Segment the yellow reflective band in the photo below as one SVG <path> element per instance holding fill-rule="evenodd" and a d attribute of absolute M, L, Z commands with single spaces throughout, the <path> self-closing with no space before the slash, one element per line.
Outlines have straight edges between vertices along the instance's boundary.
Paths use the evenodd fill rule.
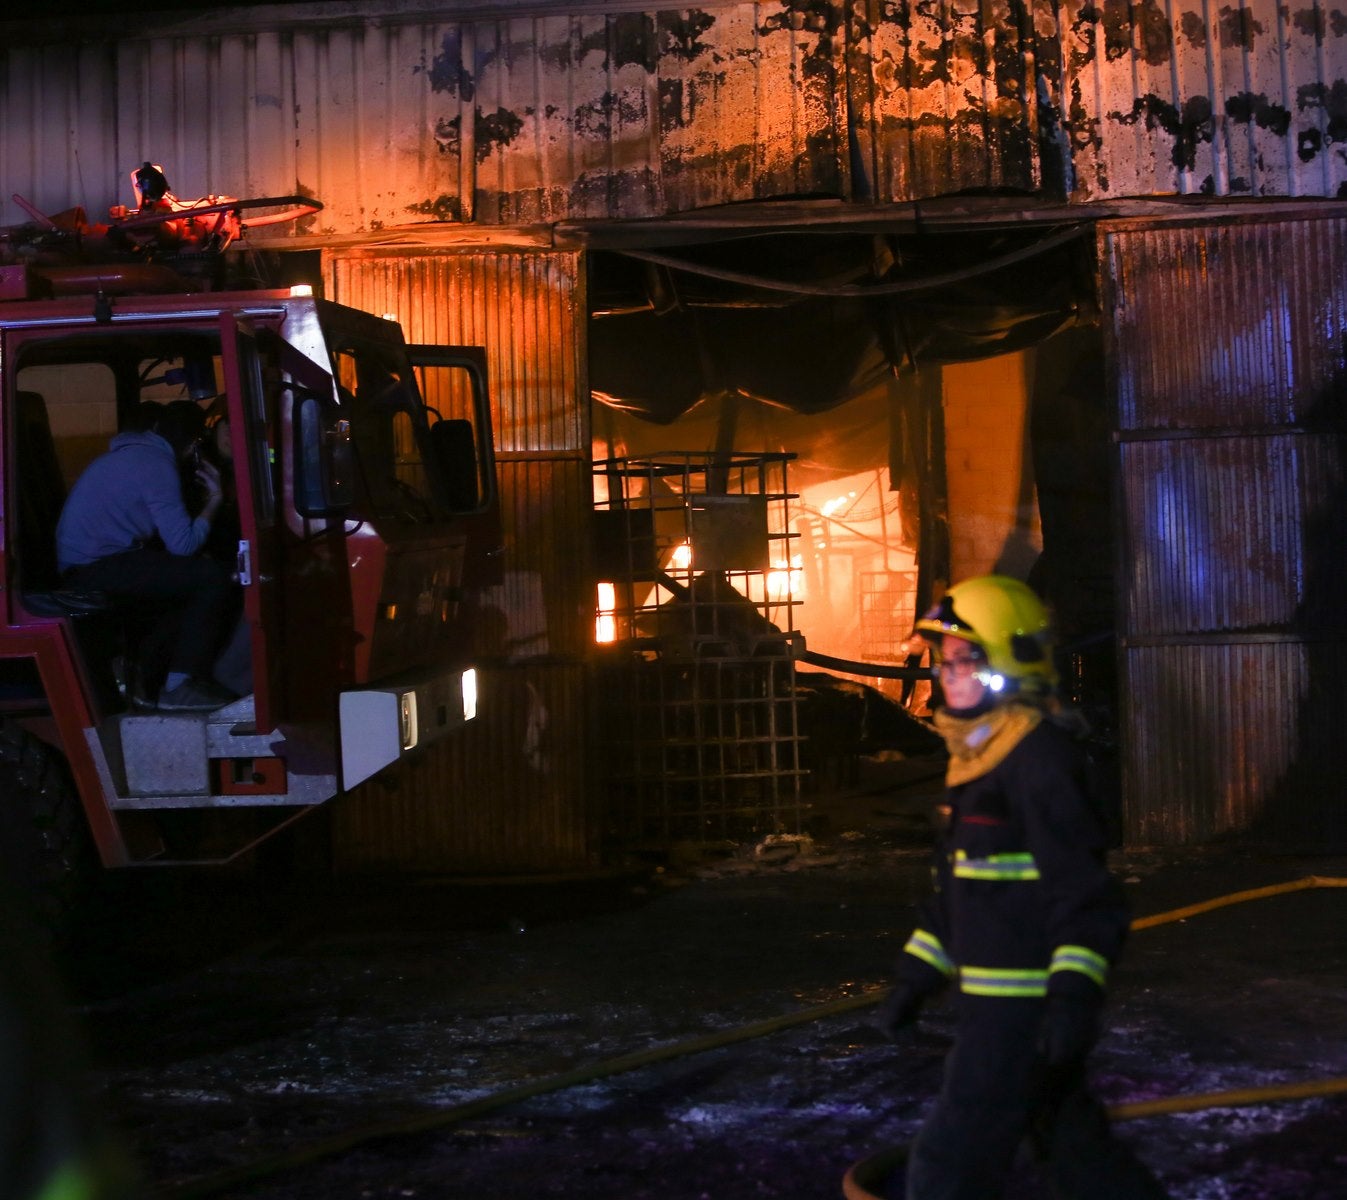
<path fill-rule="evenodd" d="M 904 952 L 924 961 L 947 977 L 954 975 L 955 967 L 938 938 L 929 932 L 918 928 L 913 933 L 904 947 Z"/>
<path fill-rule="evenodd" d="M 959 969 L 959 989 L 966 994 L 999 997 L 1041 997 L 1046 995 L 1048 971 L 1039 969 L 1017 969 L 970 967 L 964 966 Z"/>
<path fill-rule="evenodd" d="M 1027 852 L 995 854 L 982 858 L 970 858 L 964 850 L 958 850 L 955 855 L 953 873 L 956 878 L 1001 881 L 1032 881 L 1040 879 L 1040 875 L 1032 854 Z"/>
<path fill-rule="evenodd" d="M 1109 963 L 1104 957 L 1086 947 L 1075 945 L 1062 945 L 1055 950 L 1050 965 L 1050 972 L 1073 970 L 1085 975 L 1103 989 L 1106 985 Z"/>

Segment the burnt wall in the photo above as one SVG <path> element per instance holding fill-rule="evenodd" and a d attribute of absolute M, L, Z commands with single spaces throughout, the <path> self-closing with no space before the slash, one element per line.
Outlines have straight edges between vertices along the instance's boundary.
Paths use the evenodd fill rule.
<path fill-rule="evenodd" d="M 1338 196 L 1347 185 L 1347 21 L 1336 11 L 1257 0 L 1243 6 L 1027 0 L 945 5 L 916 0 L 766 0 L 689 8 L 599 12 L 547 4 L 479 10 L 366 1 L 325 19 L 318 6 L 262 5 L 177 18 L 121 12 L 116 23 L 0 20 L 0 158 L 6 178 L 0 224 L 26 220 L 13 191 L 51 213 L 82 202 L 93 216 L 131 199 L 125 173 L 147 157 L 164 164 L 178 195 L 316 195 L 326 208 L 295 232 L 341 236 L 419 225 L 510 225 L 654 216 L 741 202 L 804 196 L 885 204 L 969 191 L 1035 195 L 1077 201 L 1156 195 Z"/>

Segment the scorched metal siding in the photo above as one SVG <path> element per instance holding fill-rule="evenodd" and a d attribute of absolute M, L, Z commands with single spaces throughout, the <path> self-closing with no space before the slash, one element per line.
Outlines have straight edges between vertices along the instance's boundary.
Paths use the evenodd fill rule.
<path fill-rule="evenodd" d="M 1153 228 L 1143 236 L 1117 236 L 1106 240 L 1107 269 L 1112 281 L 1112 324 L 1118 352 L 1124 361 L 1119 378 L 1119 427 L 1128 430 L 1244 428 L 1291 424 L 1323 416 L 1324 390 L 1342 364 L 1342 344 L 1334 338 L 1347 330 L 1347 223 L 1340 218 L 1229 225 L 1221 229 Z"/>
<path fill-rule="evenodd" d="M 1126 442 L 1121 447 L 1122 476 L 1126 484 L 1125 525 L 1137 547 L 1124 566 L 1125 636 L 1138 637 L 1231 631 L 1304 629 L 1316 598 L 1306 591 L 1311 586 L 1347 594 L 1347 555 L 1327 561 L 1319 554 L 1315 576 L 1307 576 L 1307 564 L 1318 551 L 1309 525 L 1315 515 L 1327 512 L 1342 481 L 1343 462 L 1337 438 L 1318 434 L 1271 434 L 1255 437 L 1200 437 L 1175 440 Z"/>
<path fill-rule="evenodd" d="M 411 252 L 366 250 L 327 254 L 326 276 L 331 297 L 371 312 L 397 314 L 412 341 L 485 346 L 496 436 L 504 547 L 502 583 L 477 590 L 463 605 L 483 668 L 479 718 L 470 728 L 434 747 L 394 792 L 374 781 L 338 813 L 335 835 L 339 858 L 347 866 L 380 866 L 477 872 L 574 869 L 590 865 L 594 828 L 587 777 L 587 705 L 583 659 L 593 635 L 587 536 L 591 508 L 587 388 L 582 367 L 584 292 L 579 255 L 556 253 Z"/>
<path fill-rule="evenodd" d="M 338 867 L 349 869 L 388 869 L 471 874 L 578 870 L 594 865 L 593 816 L 589 813 L 585 743 L 573 713 L 584 693 L 583 667 L 543 663 L 488 667 L 481 672 L 479 719 L 386 781 L 372 780 L 340 800 L 334 821 L 334 852 Z"/>
<path fill-rule="evenodd" d="M 1306 645 L 1291 640 L 1130 648 L 1125 657 L 1124 686 L 1129 697 L 1130 721 L 1144 721 L 1127 762 L 1125 840 L 1132 845 L 1199 843 L 1225 836 L 1252 833 L 1284 843 L 1298 826 L 1317 827 L 1318 837 L 1342 839 L 1347 827 L 1322 794 L 1326 779 L 1319 780 L 1315 800 L 1286 786 L 1297 754 L 1296 717 L 1322 734 L 1325 714 L 1308 706 L 1310 658 Z"/>
<path fill-rule="evenodd" d="M 657 215 L 744 201 L 807 196 L 896 203 L 973 189 L 1008 189 L 1079 201 L 1157 195 L 1335 196 L 1347 186 L 1347 25 L 1335 11 L 1259 0 L 1236 8 L 1186 0 L 929 4 L 775 2 L 710 4 L 688 9 L 589 9 L 534 3 L 475 13 L 421 3 L 413 12 L 370 0 L 325 22 L 314 6 L 268 5 L 176 18 L 169 29 L 155 15 L 53 31 L 52 22 L 0 22 L 0 163 L 5 179 L 0 222 L 24 219 L 8 195 L 17 190 L 48 212 L 82 201 L 94 217 L 129 198 L 125 173 L 147 157 L 162 162 L 180 196 L 312 194 L 327 206 L 303 231 L 355 235 L 411 224 L 463 221 L 491 225 Z"/>
<path fill-rule="evenodd" d="M 1100 227 L 1108 353 L 1117 405 L 1122 516 L 1122 718 L 1125 829 L 1129 841 L 1180 843 L 1233 832 L 1254 833 L 1266 842 L 1298 846 L 1347 844 L 1336 762 L 1347 715 L 1347 691 L 1325 685 L 1347 658 L 1347 558 L 1342 551 L 1347 501 L 1347 221 L 1327 216 L 1318 220 L 1161 228 L 1122 224 Z"/>
<path fill-rule="evenodd" d="M 329 298 L 371 312 L 396 314 L 410 341 L 484 346 L 487 350 L 497 448 L 505 452 L 570 451 L 589 455 L 587 395 L 580 390 L 581 262 L 577 253 L 489 253 L 370 250 L 328 254 Z"/>

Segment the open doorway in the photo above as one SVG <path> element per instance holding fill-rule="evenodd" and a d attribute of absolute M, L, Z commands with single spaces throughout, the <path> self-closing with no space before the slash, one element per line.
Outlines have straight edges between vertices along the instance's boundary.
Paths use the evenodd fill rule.
<path fill-rule="evenodd" d="M 590 362 L 595 462 L 695 453 L 713 461 L 749 454 L 790 456 L 789 524 L 774 534 L 765 570 L 790 583 L 791 624 L 813 651 L 859 664 L 910 664 L 921 646 L 908 643 L 913 621 L 955 579 L 994 570 L 1030 580 L 1053 603 L 1067 638 L 1098 638 L 1111 655 L 1112 524 L 1109 512 L 1108 415 L 1093 286 L 1093 241 L 1051 230 L 1018 229 L 931 234 L 909 230 L 749 232 L 672 249 L 590 253 Z M 930 687 L 858 668 L 843 676 L 922 716 Z M 802 729 L 806 769 L 819 769 L 809 729 Z M 602 599 L 597 597 L 596 637 L 602 637 Z"/>

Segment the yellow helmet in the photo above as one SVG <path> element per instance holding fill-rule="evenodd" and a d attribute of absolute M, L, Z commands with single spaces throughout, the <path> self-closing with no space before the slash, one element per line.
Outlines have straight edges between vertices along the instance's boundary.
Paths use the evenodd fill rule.
<path fill-rule="evenodd" d="M 950 588 L 943 598 L 916 623 L 916 631 L 931 641 L 948 634 L 978 646 L 988 661 L 985 683 L 994 693 L 1042 696 L 1051 692 L 1058 681 L 1052 654 L 1052 632 L 1050 618 L 1045 605 L 1028 585 L 1014 578 L 995 574 L 968 579 Z"/>

